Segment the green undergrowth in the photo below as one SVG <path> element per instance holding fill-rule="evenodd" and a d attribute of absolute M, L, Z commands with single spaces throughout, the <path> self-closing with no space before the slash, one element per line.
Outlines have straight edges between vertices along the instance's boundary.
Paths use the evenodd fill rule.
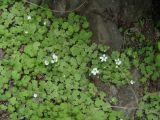
<path fill-rule="evenodd" d="M 144 96 L 139 100 L 139 104 L 138 104 L 135 116 L 136 119 L 143 120 L 159 120 L 160 118 L 160 95 L 158 90 L 150 93 L 147 91 L 152 91 L 147 87 L 150 82 L 156 82 L 158 85 L 158 83 L 160 76 L 160 67 L 159 65 L 160 61 L 159 56 L 160 46 L 159 41 L 155 42 L 146 38 L 143 34 L 137 31 L 132 31 L 131 29 L 127 29 L 123 31 L 123 33 L 126 38 L 124 51 L 130 60 L 132 62 L 130 62 L 133 66 L 133 68 L 137 69 L 140 74 L 140 78 L 138 80 L 139 83 L 144 86 Z"/>
<path fill-rule="evenodd" d="M 160 76 L 160 70 L 159 61 L 160 63 L 159 57 L 158 42 L 156 43 L 154 42 L 153 44 L 152 40 L 148 40 L 142 33 L 133 31 L 129 29 L 128 29 L 124 31 L 124 33 L 126 37 L 126 43 L 124 51 L 127 55 L 131 61 L 131 64 L 140 72 L 141 76 L 141 78 L 139 80 L 140 83 L 146 84 L 149 80 L 153 80 L 153 81 L 157 80 Z"/>
<path fill-rule="evenodd" d="M 15 2 L 14 4 L 6 5 L 1 5 L 0 10 L 1 15 L 0 22 L 0 47 L 5 54 L 0 61 L 0 101 L 6 103 L 0 105 L 1 110 L 9 112 L 11 120 L 23 119 L 32 120 L 84 120 L 94 120 L 117 119 L 124 118 L 122 112 L 118 111 L 113 111 L 110 104 L 104 101 L 105 94 L 103 92 L 99 92 L 95 86 L 87 80 L 87 76 L 91 73 L 92 67 L 97 67 L 99 61 L 99 57 L 104 51 L 101 51 L 108 48 L 102 45 L 92 44 L 90 40 L 92 34 L 89 30 L 89 24 L 85 17 L 72 13 L 65 19 L 54 17 L 50 11 L 43 10 L 33 6 L 28 6 L 21 2 Z M 121 84 L 128 84 L 122 80 L 124 76 L 120 79 L 116 79 Z M 113 58 L 119 57 L 120 53 L 114 53 Z M 127 58 L 123 55 L 121 55 L 124 61 Z M 128 68 L 123 68 L 126 73 Z M 93 62 L 93 66 L 88 64 Z M 110 58 L 110 64 L 113 64 L 111 60 Z M 96 76 L 100 76 L 97 73 Z"/>
<path fill-rule="evenodd" d="M 130 70 L 135 66 L 141 70 L 145 79 L 143 78 L 139 81 L 144 83 L 148 80 L 148 76 L 144 76 L 150 71 L 150 67 L 145 69 L 144 72 L 142 68 L 149 62 L 149 66 L 153 59 L 148 58 L 145 65 L 140 64 L 138 56 L 128 50 L 127 54 L 114 51 L 110 54 L 108 53 L 109 47 L 104 45 L 92 43 L 91 41 L 92 33 L 89 29 L 89 24 L 87 20 L 84 16 L 80 16 L 74 13 L 70 13 L 67 18 L 59 18 L 54 16 L 51 11 L 42 9 L 22 2 L 16 2 L 8 0 L 0 2 L 0 48 L 4 55 L 0 60 L 0 103 L 6 103 L 4 104 L 0 104 L 0 111 L 8 111 L 10 120 L 19 120 L 23 119 L 30 120 L 106 120 L 127 120 L 121 110 L 117 111 L 112 109 L 111 104 L 105 100 L 106 94 L 100 91 L 98 91 L 94 84 L 88 78 L 92 77 L 99 78 L 102 82 L 112 84 L 118 87 L 126 85 L 133 84 L 134 78 L 131 73 Z M 159 73 L 152 72 L 148 75 L 156 74 L 155 79 L 158 77 Z M 150 57 L 150 53 L 146 55 Z M 128 55 L 132 53 L 132 57 Z M 141 109 L 145 109 L 143 105 Z"/>
<path fill-rule="evenodd" d="M 138 107 L 138 111 L 137 109 L 136 114 L 139 119 L 152 120 L 159 120 L 160 118 L 160 94 L 158 93 L 149 93 L 145 95 L 142 100 L 139 104 Z"/>

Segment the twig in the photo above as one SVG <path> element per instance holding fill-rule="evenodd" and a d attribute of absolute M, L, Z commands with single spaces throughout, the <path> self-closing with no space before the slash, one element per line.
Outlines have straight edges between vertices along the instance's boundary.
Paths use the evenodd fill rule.
<path fill-rule="evenodd" d="M 130 80 L 127 78 L 126 78 L 129 84 L 129 86 L 131 90 L 134 95 L 135 101 L 136 99 L 136 101 L 137 106 L 139 101 L 137 96 L 134 90 L 130 84 Z M 125 76 L 126 76 L 123 72 L 122 74 Z M 120 69 L 119 68 L 119 70 L 120 70 Z"/>
<path fill-rule="evenodd" d="M 154 114 L 158 116 L 160 116 L 160 113 L 158 113 L 153 111 L 146 114 Z"/>
<path fill-rule="evenodd" d="M 76 8 L 71 10 L 54 10 L 46 8 L 45 8 L 34 3 L 27 0 L 23 0 L 23 1 L 32 5 L 36 6 L 45 10 L 47 10 L 58 13 L 64 12 L 62 13 L 68 13 L 73 12 L 80 9 L 81 7 L 87 3 L 87 0 L 86 0 L 80 5 Z"/>
<path fill-rule="evenodd" d="M 129 107 L 131 108 L 120 106 L 111 106 L 111 108 L 116 108 L 128 110 L 126 109 L 138 109 L 135 107 Z"/>
<path fill-rule="evenodd" d="M 137 96 L 132 86 L 130 85 L 129 85 L 131 90 L 134 95 L 136 102 L 137 106 L 139 101 Z"/>

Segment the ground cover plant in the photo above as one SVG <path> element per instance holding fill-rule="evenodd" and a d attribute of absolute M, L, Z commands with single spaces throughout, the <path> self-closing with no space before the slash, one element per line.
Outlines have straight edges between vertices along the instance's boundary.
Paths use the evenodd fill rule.
<path fill-rule="evenodd" d="M 159 104 L 160 104 L 159 98 L 160 100 L 160 95 L 156 93 L 152 94 L 148 93 L 150 94 L 145 95 L 143 98 L 142 102 L 140 102 L 139 107 L 139 111 L 138 109 L 136 113 L 137 115 L 140 119 L 154 120 L 156 120 L 160 119 L 159 112 L 160 114 L 160 108 Z"/>
<path fill-rule="evenodd" d="M 11 0 L 0 2 L 0 50 L 3 54 L 0 58 L 0 111 L 8 113 L 11 120 L 92 120 L 124 120 L 131 119 L 126 117 L 121 110 L 113 110 L 111 104 L 103 98 L 107 97 L 107 95 L 100 91 L 98 91 L 96 87 L 88 78 L 93 77 L 99 78 L 103 82 L 112 84 L 118 87 L 135 83 L 134 78 L 130 72 L 131 68 L 135 66 L 141 70 L 143 74 L 140 82 L 147 83 L 148 77 L 152 76 L 154 80 L 159 77 L 159 74 L 157 66 L 152 68 L 151 66 L 154 59 L 150 60 L 151 53 L 146 53 L 145 59 L 147 65 L 149 60 L 149 67 L 147 67 L 143 70 L 145 66 L 138 62 L 140 58 L 139 57 L 142 53 L 138 53 L 139 56 L 134 56 L 133 51 L 129 49 L 125 52 L 112 51 L 112 53 L 108 52 L 109 47 L 104 45 L 92 43 L 91 40 L 92 33 L 89 29 L 89 24 L 86 18 L 83 16 L 78 15 L 74 13 L 70 13 L 67 18 L 59 18 L 54 16 L 50 10 L 42 9 L 36 6 L 25 4 L 27 3 L 16 1 L 12 1 Z M 144 115 L 148 115 L 145 119 L 158 119 L 160 116 L 158 115 L 159 109 L 158 105 L 160 100 L 157 96 L 152 100 L 155 102 L 147 102 L 148 97 L 145 96 L 141 102 L 137 109 L 142 111 L 137 111 L 137 117 L 141 118 Z M 156 108 L 154 113 L 146 111 L 150 106 L 150 103 L 153 110 L 155 106 Z M 151 69 L 156 70 L 150 73 Z M 145 102 L 148 106 L 144 106 Z"/>
<path fill-rule="evenodd" d="M 68 18 L 64 19 L 60 18 L 55 18 L 50 11 L 46 11 L 33 6 L 26 7 L 23 2 L 14 2 L 10 7 L 6 5 L 1 6 L 0 33 L 0 47 L 5 53 L 0 62 L 0 67 L 1 73 L 0 80 L 0 101 L 3 101 L 7 104 L 1 104 L 1 110 L 10 112 L 9 118 L 13 120 L 22 119 L 28 119 L 32 120 L 47 119 L 66 120 L 75 119 L 79 120 L 86 119 L 90 120 L 105 119 L 112 117 L 119 118 L 124 116 L 120 116 L 120 112 L 115 112 L 112 116 L 112 111 L 109 103 L 105 103 L 103 100 L 104 95 L 97 91 L 96 87 L 93 84 L 86 80 L 86 74 L 90 73 L 90 70 L 87 64 L 91 59 L 95 59 L 98 55 L 97 44 L 90 45 L 90 38 L 92 34 L 88 29 L 89 25 L 85 17 L 80 16 L 73 13 L 69 14 Z"/>
<path fill-rule="evenodd" d="M 128 56 L 131 60 L 132 58 L 131 64 L 137 69 L 138 69 L 141 75 L 141 77 L 139 80 L 139 81 L 144 87 L 144 95 L 140 100 L 136 113 L 136 118 L 139 119 L 152 120 L 156 120 L 160 119 L 160 98 L 159 100 L 160 95 L 159 91 L 147 92 L 150 91 L 147 85 L 150 81 L 155 82 L 159 82 L 160 72 L 159 62 L 160 64 L 159 57 L 159 37 L 156 43 L 149 40 L 145 38 L 145 36 L 141 33 L 133 31 L 129 29 L 125 29 L 123 32 L 126 37 L 126 42 L 125 46 L 124 51 Z"/>
<path fill-rule="evenodd" d="M 128 39 L 127 38 L 125 47 L 126 45 L 125 51 L 128 56 L 131 57 L 132 61 L 132 63 L 135 67 L 139 69 L 142 75 L 142 78 L 140 80 L 141 83 L 146 83 L 146 81 L 150 79 L 153 80 L 157 80 L 160 76 L 159 63 L 160 63 L 159 59 L 159 55 L 157 51 L 159 51 L 158 48 L 158 42 L 152 43 L 151 40 L 146 39 L 144 35 L 143 34 L 138 32 L 134 32 L 128 29 L 124 31 L 124 33 Z"/>

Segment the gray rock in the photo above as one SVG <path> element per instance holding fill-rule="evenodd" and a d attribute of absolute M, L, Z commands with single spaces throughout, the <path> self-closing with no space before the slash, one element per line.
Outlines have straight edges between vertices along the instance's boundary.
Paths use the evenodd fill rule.
<path fill-rule="evenodd" d="M 123 43 L 123 39 L 115 23 L 111 21 L 104 21 L 102 17 L 98 15 L 96 15 L 94 19 L 95 20 L 90 20 L 91 28 L 93 32 L 93 38 L 95 42 L 108 45 L 113 49 L 116 50 L 120 50 Z M 92 26 L 93 25 L 95 26 Z"/>
<path fill-rule="evenodd" d="M 138 100 L 139 98 L 139 96 L 137 90 L 138 92 L 139 88 L 136 88 L 132 86 L 133 87 L 129 86 L 122 86 L 124 87 L 120 87 L 118 90 L 118 95 L 117 97 L 119 101 L 118 102 L 118 106 L 121 106 L 126 108 L 127 109 L 122 109 L 124 112 L 126 116 L 132 118 L 130 117 L 134 116 L 135 110 L 136 110 L 135 108 L 137 107 L 137 103 L 136 99 L 137 98 Z M 135 99 L 135 94 L 136 96 L 137 97 Z M 134 91 L 136 92 L 133 92 Z"/>
<path fill-rule="evenodd" d="M 101 13 L 105 11 L 106 10 L 108 10 L 108 12 L 111 12 L 107 14 L 112 14 L 112 18 L 113 16 L 115 20 L 118 21 L 118 19 L 120 19 L 124 21 L 130 22 L 134 22 L 138 20 L 139 18 L 143 16 L 150 11 L 151 11 L 152 4 L 152 0 L 99 0 L 101 1 L 95 0 L 91 0 L 91 3 L 89 3 L 91 8 L 96 8 L 96 11 L 101 12 Z M 90 9 L 89 7 L 88 10 Z"/>
<path fill-rule="evenodd" d="M 138 83 L 140 78 L 141 78 L 141 74 L 139 70 L 135 68 L 131 70 L 131 73 L 133 77 L 135 82 Z"/>
<path fill-rule="evenodd" d="M 81 0 L 71 0 L 73 1 L 69 0 L 65 3 L 67 3 L 67 10 L 73 10 L 77 8 L 83 1 Z"/>
<path fill-rule="evenodd" d="M 55 11 L 60 11 L 60 12 L 55 12 L 55 15 L 57 15 L 57 16 L 63 16 L 66 13 L 64 12 L 66 10 L 66 0 L 54 0 L 54 2 L 52 2 L 52 6 L 51 6 L 53 10 L 55 10 Z M 62 11 L 62 12 L 61 12 Z"/>
<path fill-rule="evenodd" d="M 119 5 L 120 9 L 119 7 L 120 12 L 119 12 L 122 19 L 126 21 L 132 22 L 136 21 L 141 17 L 147 14 L 147 13 L 151 11 L 152 4 L 152 0 L 121 0 L 120 3 L 120 7 Z"/>
<path fill-rule="evenodd" d="M 93 11 L 94 10 L 101 14 L 104 12 L 108 12 L 105 14 L 110 14 L 112 18 L 116 21 L 120 20 L 130 22 L 134 22 L 138 20 L 138 18 L 142 17 L 143 16 L 147 13 L 151 11 L 152 5 L 152 0 L 86 0 L 88 4 L 85 4 L 85 10 L 83 6 L 77 10 L 84 14 L 89 13 L 90 15 Z M 66 0 L 27 0 L 29 1 L 38 4 L 43 3 L 47 3 L 53 10 L 53 8 L 56 10 L 73 10 L 75 9 L 82 4 L 85 0 L 72 0 L 74 1 Z"/>
<path fill-rule="evenodd" d="M 87 17 L 89 21 L 91 26 L 91 30 L 93 31 L 93 41 L 97 42 L 98 43 L 102 43 L 108 45 L 114 50 L 120 50 L 122 45 L 123 45 L 123 38 L 120 33 L 117 26 L 119 24 L 127 25 L 128 23 L 129 25 L 132 23 L 138 21 L 139 18 L 145 16 L 145 14 L 151 11 L 152 4 L 152 0 L 87 0 L 86 4 L 82 6 L 81 5 L 85 0 L 75 0 L 73 1 L 67 0 L 29 0 L 35 3 L 49 2 L 48 3 L 52 10 L 60 11 L 71 10 L 75 10 L 81 14 Z M 65 12 L 56 12 L 54 13 L 58 16 L 62 16 L 66 14 Z M 79 6 L 81 6 L 82 7 L 77 10 L 76 8 Z"/>
<path fill-rule="evenodd" d="M 79 10 L 81 14 L 86 15 L 91 25 L 91 29 L 93 32 L 93 41 L 98 42 L 96 43 L 101 43 L 109 45 L 113 50 L 120 50 L 120 49 L 123 44 L 123 38 L 120 33 L 118 29 L 117 24 L 130 24 L 134 22 L 138 21 L 139 18 L 143 16 L 149 11 L 151 11 L 152 0 L 100 0 L 101 1 L 95 0 L 90 0 L 85 8 L 86 9 L 81 9 Z"/>

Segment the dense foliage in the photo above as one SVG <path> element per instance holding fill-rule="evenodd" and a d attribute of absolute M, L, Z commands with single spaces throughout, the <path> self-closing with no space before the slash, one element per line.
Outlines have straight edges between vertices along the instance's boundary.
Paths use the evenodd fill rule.
<path fill-rule="evenodd" d="M 91 39 L 92 33 L 89 29 L 89 24 L 84 16 L 80 16 L 73 13 L 70 13 L 67 18 L 58 18 L 52 15 L 51 11 L 42 9 L 35 6 L 29 5 L 22 2 L 16 2 L 7 0 L 0 3 L 0 49 L 3 54 L 2 58 L 0 58 L 0 111 L 7 111 L 11 120 L 23 119 L 32 120 L 107 120 L 126 119 L 121 111 L 112 110 L 112 105 L 103 98 L 107 96 L 102 92 L 98 91 L 94 84 L 88 80 L 89 76 L 98 78 L 107 83 L 113 84 L 116 86 L 120 86 L 132 84 L 134 79 L 130 71 L 133 66 L 137 66 L 142 71 L 144 78 L 140 81 L 146 82 L 149 77 L 144 75 L 151 76 L 156 79 L 159 75 L 159 72 L 150 72 L 152 68 L 156 71 L 155 67 L 151 68 L 152 61 L 150 52 L 145 54 L 146 61 L 144 65 L 138 62 L 139 58 L 137 55 L 136 58 L 129 49 L 126 53 L 120 53 L 114 50 L 110 55 L 108 51 L 109 47 L 104 45 L 91 43 Z M 149 67 L 145 66 L 145 65 L 149 63 Z M 141 108 L 146 109 L 143 105 Z M 140 54 L 144 54 L 142 51 Z M 146 58 L 147 55 L 150 58 Z M 133 62 L 133 57 L 135 58 Z M 146 67 L 145 70 L 142 69 Z M 6 104 L 1 104 L 2 102 Z"/>
<path fill-rule="evenodd" d="M 159 115 L 160 111 L 160 94 L 155 93 L 153 94 L 148 94 L 143 97 L 143 99 L 139 104 L 139 108 L 136 113 L 137 115 L 140 119 L 153 120 L 159 120 L 160 118 L 160 113 Z"/>
<path fill-rule="evenodd" d="M 124 33 L 126 37 L 126 46 L 125 50 L 124 50 L 127 55 L 131 60 L 131 64 L 140 71 L 141 75 L 140 82 L 145 84 L 148 80 L 157 80 L 160 76 L 160 69 L 159 64 L 160 62 L 158 58 L 159 54 L 157 54 L 158 49 L 157 46 L 158 43 L 152 43 L 151 40 L 146 39 L 144 35 L 142 33 L 133 31 L 129 29 L 128 29 L 124 31 Z"/>
<path fill-rule="evenodd" d="M 72 13 L 65 19 L 59 18 L 55 18 L 50 11 L 46 11 L 33 6 L 27 6 L 20 2 L 17 2 L 10 6 L 4 5 L 0 8 L 1 13 L 0 26 L 0 47 L 5 53 L 0 62 L 0 101 L 6 102 L 6 104 L 0 104 L 1 110 L 7 110 L 10 114 L 10 119 L 14 120 L 21 119 L 37 120 L 44 119 L 68 120 L 72 119 L 83 120 L 83 119 L 90 120 L 101 120 L 113 118 L 123 118 L 120 113 L 121 112 L 112 111 L 109 103 L 104 103 L 104 93 L 98 92 L 95 86 L 87 80 L 86 76 L 90 71 L 90 66 L 86 65 L 93 59 L 97 59 L 97 63 L 99 59 L 95 58 L 100 54 L 96 44 L 90 45 L 90 38 L 92 34 L 88 29 L 89 25 L 86 18 Z"/>

